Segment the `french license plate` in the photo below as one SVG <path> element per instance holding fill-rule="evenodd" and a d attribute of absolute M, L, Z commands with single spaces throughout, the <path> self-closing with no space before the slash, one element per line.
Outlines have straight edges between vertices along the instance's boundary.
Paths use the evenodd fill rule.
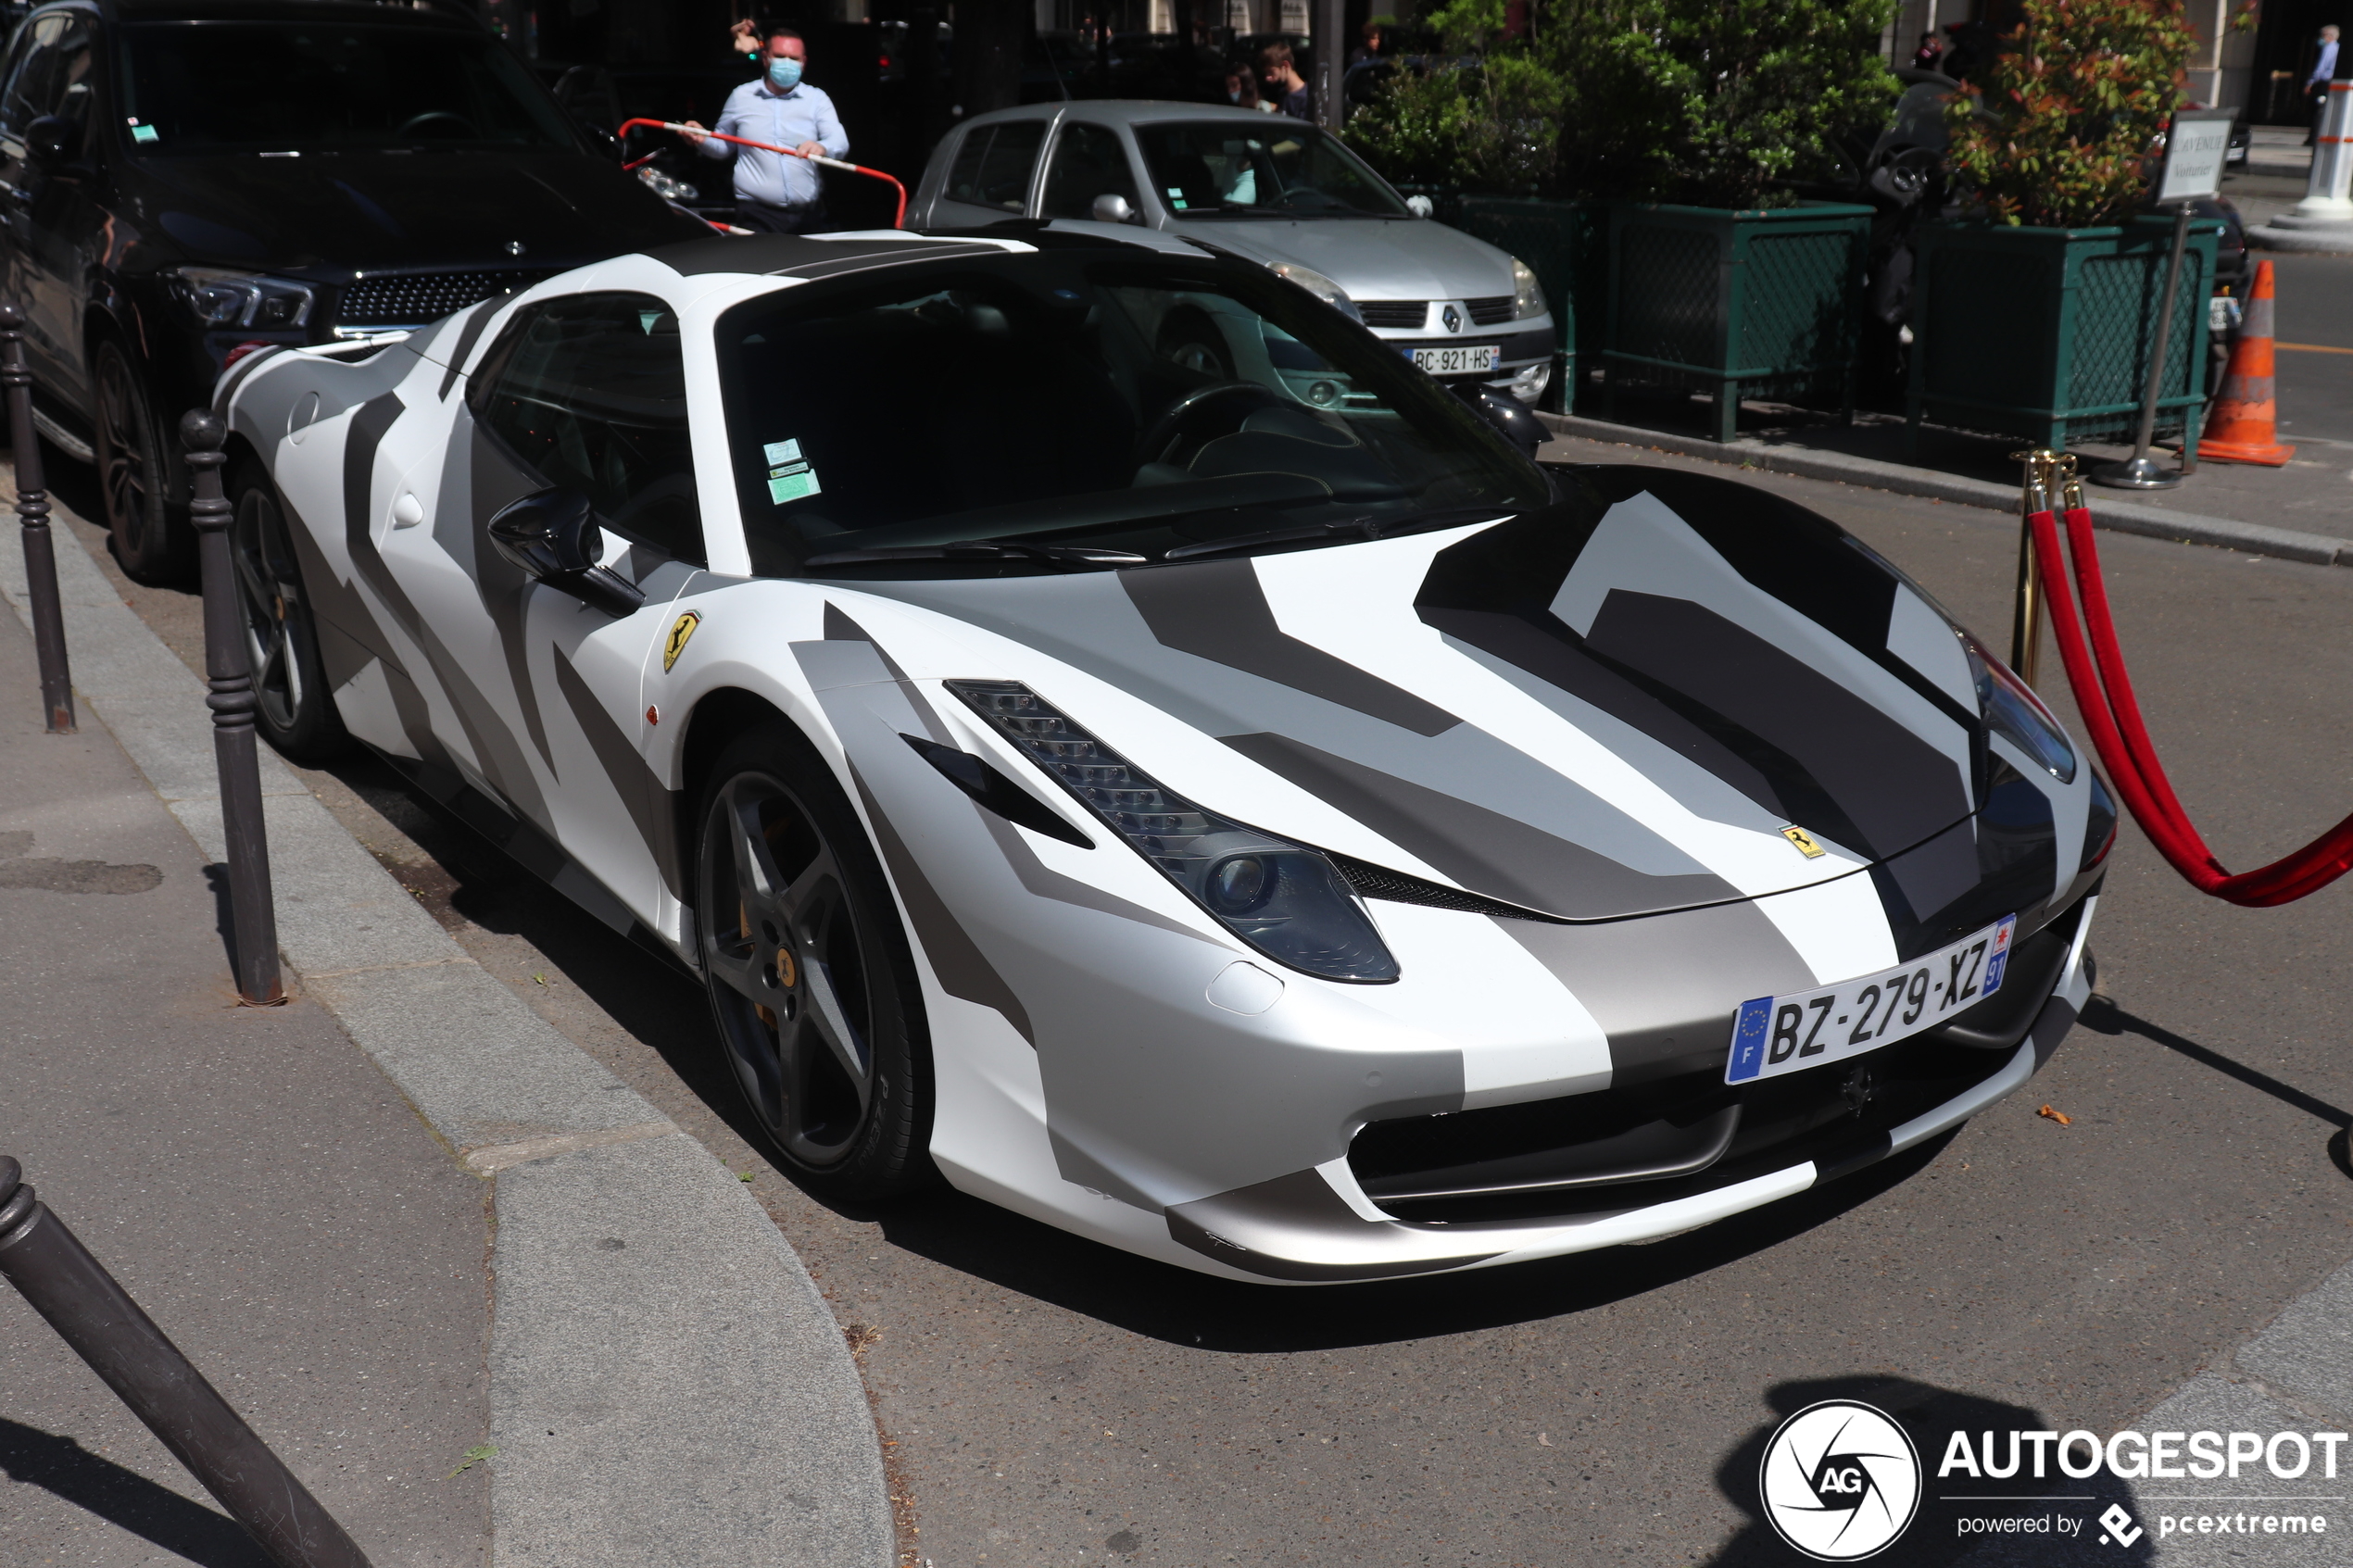
<path fill-rule="evenodd" d="M 1998 990 L 2003 981 L 2016 922 L 2013 914 L 1915 962 L 1807 993 L 1752 999 L 1742 1004 L 1733 1022 L 1730 1058 L 1724 1076 L 1727 1084 L 1748 1083 L 1857 1057 L 1939 1024 Z"/>
<path fill-rule="evenodd" d="M 1496 345 L 1417 349 L 1410 350 L 1412 359 L 1417 368 L 1433 374 L 1445 374 L 1473 372 L 1492 372 L 1498 364 L 1500 350 Z"/>

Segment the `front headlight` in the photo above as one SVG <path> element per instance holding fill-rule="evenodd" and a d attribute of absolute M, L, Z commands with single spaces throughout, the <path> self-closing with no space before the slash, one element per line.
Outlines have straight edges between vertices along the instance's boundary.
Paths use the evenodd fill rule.
<path fill-rule="evenodd" d="M 291 329 L 306 325 L 315 299 L 311 285 L 262 274 L 211 268 L 183 267 L 170 274 L 173 294 L 205 327 L 220 329 L 240 328 Z"/>
<path fill-rule="evenodd" d="M 1353 320 L 1362 320 L 1361 312 L 1346 293 L 1332 279 L 1296 262 L 1283 261 L 1270 264 L 1270 270 L 1302 287 Z"/>
<path fill-rule="evenodd" d="M 1990 731 L 2012 742 L 2062 783 L 2072 782 L 2077 765 L 2075 751 L 2058 723 L 2026 684 L 1966 632 L 1960 633 L 1969 659 L 1985 724 Z"/>
<path fill-rule="evenodd" d="M 1541 287 L 1532 269 L 1515 257 L 1511 263 L 1514 284 L 1514 320 L 1529 320 L 1542 316 L 1547 313 L 1547 303 Z"/>
<path fill-rule="evenodd" d="M 1018 682 L 948 681 L 946 684 L 1242 941 L 1281 964 L 1327 978 L 1361 983 L 1393 982 L 1401 972 L 1371 921 L 1333 864 L 1323 854 L 1226 820 L 1162 787 Z"/>

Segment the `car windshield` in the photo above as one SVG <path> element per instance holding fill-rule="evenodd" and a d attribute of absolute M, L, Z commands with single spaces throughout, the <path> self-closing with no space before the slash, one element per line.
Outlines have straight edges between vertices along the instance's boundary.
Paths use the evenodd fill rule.
<path fill-rule="evenodd" d="M 122 112 L 135 149 L 150 154 L 384 149 L 431 146 L 574 147 L 577 144 L 560 114 L 508 49 L 492 38 L 419 27 L 272 22 L 141 23 L 122 28 Z"/>
<path fill-rule="evenodd" d="M 1185 219 L 1332 216 L 1410 217 L 1409 211 L 1383 182 L 1338 142 L 1307 126 L 1276 120 L 1262 127 L 1241 120 L 1138 125 L 1134 132 L 1152 183 L 1176 216 Z"/>
<path fill-rule="evenodd" d="M 813 555 L 988 540 L 1128 551 L 1152 558 L 1240 547 L 1271 533 L 1267 547 L 1513 513 L 1549 502 L 1550 482 L 1477 415 L 1406 359 L 1299 287 L 1243 264 L 1057 253 L 985 260 L 880 282 L 849 280 L 788 288 L 734 307 L 714 328 L 731 454 L 755 571 L 797 575 Z"/>

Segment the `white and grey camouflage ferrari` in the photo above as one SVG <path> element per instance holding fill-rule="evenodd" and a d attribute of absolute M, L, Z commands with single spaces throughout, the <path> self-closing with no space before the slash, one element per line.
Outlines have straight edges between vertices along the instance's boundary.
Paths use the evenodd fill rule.
<path fill-rule="evenodd" d="M 1504 433 L 1517 414 L 1463 401 L 1305 290 L 1251 263 L 1134 229 L 1055 223 L 971 235 L 716 238 L 580 269 L 403 337 L 249 354 L 224 375 L 240 572 L 268 734 L 298 759 L 361 741 L 592 912 L 702 978 L 725 1058 L 776 1158 L 813 1189 L 871 1198 L 937 1180 L 1134 1253 L 1242 1280 L 1336 1283 L 1501 1264 L 1675 1234 L 1803 1191 L 1940 1135 L 2026 1083 L 2070 1029 L 2091 983 L 2085 944 L 2116 814 L 2097 779 L 2034 695 L 1899 571 L 1825 519 L 1753 487 L 1660 468 L 1540 466 Z"/>

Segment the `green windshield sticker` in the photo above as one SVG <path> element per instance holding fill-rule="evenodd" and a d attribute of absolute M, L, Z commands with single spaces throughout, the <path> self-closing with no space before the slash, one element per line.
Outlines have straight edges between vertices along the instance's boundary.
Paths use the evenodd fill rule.
<path fill-rule="evenodd" d="M 157 143 L 159 139 L 159 132 L 153 126 L 141 124 L 132 126 L 132 132 L 134 143 L 143 144 Z"/>
<path fill-rule="evenodd" d="M 768 444 L 763 448 L 766 460 L 772 467 L 801 459 L 801 452 L 797 439 L 789 439 L 782 442 Z"/>
<path fill-rule="evenodd" d="M 821 488 L 815 472 L 805 465 L 797 465 L 790 470 L 772 473 L 767 483 L 773 504 L 783 505 L 819 494 Z"/>

